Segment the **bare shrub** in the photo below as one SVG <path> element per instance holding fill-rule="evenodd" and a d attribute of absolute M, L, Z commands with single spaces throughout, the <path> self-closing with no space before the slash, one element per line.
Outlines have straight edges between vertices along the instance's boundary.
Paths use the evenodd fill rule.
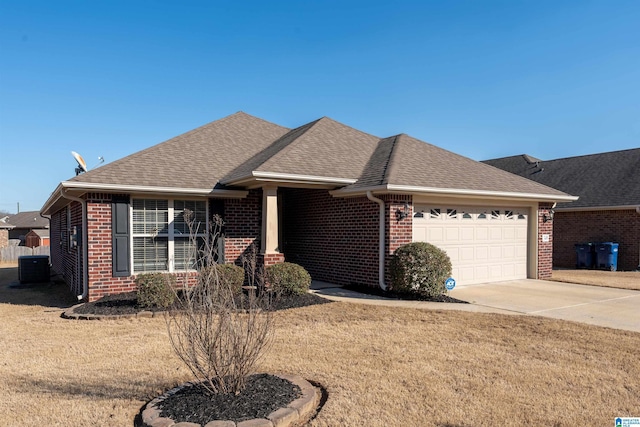
<path fill-rule="evenodd" d="M 190 230 L 190 245 L 194 261 L 186 265 L 197 265 L 198 275 L 194 286 L 187 285 L 189 272 L 185 272 L 181 288 L 177 295 L 179 309 L 168 311 L 166 318 L 170 341 L 175 352 L 196 378 L 212 393 L 240 393 L 245 386 L 247 377 L 255 371 L 256 365 L 271 339 L 273 318 L 268 305 L 268 298 L 262 298 L 262 292 L 250 292 L 248 296 L 239 293 L 231 280 L 222 280 L 219 268 L 210 268 L 217 258 L 215 240 L 222 225 L 221 218 L 215 217 L 204 244 L 199 245 L 194 232 L 200 224 L 195 224 L 191 215 L 187 211 L 184 215 Z M 243 260 L 250 285 L 262 282 L 255 251 Z"/>

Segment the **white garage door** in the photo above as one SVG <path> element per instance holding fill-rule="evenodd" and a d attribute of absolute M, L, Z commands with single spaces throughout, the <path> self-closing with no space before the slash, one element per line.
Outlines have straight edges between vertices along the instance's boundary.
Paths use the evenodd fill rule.
<path fill-rule="evenodd" d="M 446 251 L 452 261 L 453 275 L 458 285 L 466 285 L 516 279 L 523 279 L 527 277 L 527 231 L 528 209 L 490 207 L 486 208 L 453 206 L 434 206 L 417 204 L 414 209 L 413 228 L 413 241 L 422 241 L 430 243 Z"/>

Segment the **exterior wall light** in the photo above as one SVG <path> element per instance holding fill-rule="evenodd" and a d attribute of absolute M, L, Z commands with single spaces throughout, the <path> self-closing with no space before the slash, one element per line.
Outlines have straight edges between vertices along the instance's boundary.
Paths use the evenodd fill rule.
<path fill-rule="evenodd" d="M 408 217 L 410 213 L 410 209 L 408 204 L 409 203 L 405 202 L 402 211 L 401 209 L 397 209 L 396 211 L 396 215 L 397 221 L 400 221 Z"/>

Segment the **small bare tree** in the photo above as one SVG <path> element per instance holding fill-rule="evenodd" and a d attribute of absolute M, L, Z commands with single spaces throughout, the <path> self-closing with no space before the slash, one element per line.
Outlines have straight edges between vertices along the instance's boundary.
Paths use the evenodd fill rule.
<path fill-rule="evenodd" d="M 245 386 L 247 377 L 253 373 L 260 358 L 271 339 L 273 319 L 267 298 L 263 298 L 261 273 L 257 265 L 255 249 L 242 259 L 247 270 L 249 283 L 257 288 L 257 292 L 250 292 L 245 296 L 221 276 L 221 272 L 216 266 L 217 256 L 215 243 L 222 226 L 221 218 L 215 217 L 207 237 L 203 242 L 196 237 L 199 224 L 195 224 L 191 212 L 185 212 L 185 219 L 190 229 L 190 261 L 186 264 L 197 268 L 197 278 L 194 285 L 189 283 L 194 271 L 185 271 L 181 287 L 177 292 L 176 308 L 168 312 L 166 318 L 170 341 L 175 352 L 196 378 L 210 393 L 240 393 Z"/>

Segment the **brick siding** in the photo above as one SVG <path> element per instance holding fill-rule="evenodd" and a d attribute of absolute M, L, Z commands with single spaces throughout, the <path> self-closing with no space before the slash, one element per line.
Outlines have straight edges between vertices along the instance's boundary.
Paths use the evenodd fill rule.
<path fill-rule="evenodd" d="M 250 246 L 255 243 L 257 247 L 256 252 L 260 250 L 260 239 L 262 227 L 262 189 L 251 190 L 246 198 L 242 199 L 230 199 L 224 200 L 224 235 L 225 241 L 224 246 L 225 262 L 238 265 L 242 265 L 242 256 L 248 253 Z"/>
<path fill-rule="evenodd" d="M 283 245 L 286 260 L 300 264 L 306 268 L 314 279 L 342 285 L 349 284 L 372 286 L 378 286 L 379 233 L 379 205 L 364 197 L 334 198 L 325 190 L 293 189 L 281 189 L 284 216 Z M 412 240 L 411 215 L 400 221 L 396 221 L 396 209 L 404 209 L 405 202 L 411 205 L 411 197 L 400 195 L 387 195 L 379 197 L 385 202 L 385 239 L 386 261 L 388 262 L 397 247 Z"/>
<path fill-rule="evenodd" d="M 82 238 L 78 242 L 78 246 L 70 246 L 70 238 L 73 228 L 76 227 L 82 237 L 82 207 L 80 203 L 76 202 L 70 202 L 69 209 L 66 207 L 58 211 L 51 216 L 50 227 L 50 254 L 52 267 L 55 272 L 61 275 L 64 280 L 68 285 L 71 292 L 75 295 L 81 295 L 83 290 L 82 288 L 83 278 L 82 264 L 83 260 L 82 242 Z"/>
<path fill-rule="evenodd" d="M 574 244 L 579 243 L 585 243 L 612 242 L 619 243 L 618 262 L 618 270 L 635 270 L 640 264 L 640 215 L 634 209 L 624 210 L 590 211 L 572 212 L 556 211 L 554 218 L 554 250 L 553 262 L 555 267 L 568 268 L 575 268 L 577 259 Z"/>
<path fill-rule="evenodd" d="M 553 220 L 545 222 L 544 218 L 550 215 L 552 204 L 548 203 L 540 203 L 539 205 L 537 218 L 538 222 L 538 253 L 537 274 L 537 278 L 543 280 L 548 279 L 552 276 L 553 261 L 553 243 L 554 239 L 553 232 Z M 549 241 L 544 243 L 543 239 L 544 234 L 549 236 Z"/>
<path fill-rule="evenodd" d="M 9 234 L 8 229 L 0 229 L 0 248 L 3 248 L 8 246 Z"/>

